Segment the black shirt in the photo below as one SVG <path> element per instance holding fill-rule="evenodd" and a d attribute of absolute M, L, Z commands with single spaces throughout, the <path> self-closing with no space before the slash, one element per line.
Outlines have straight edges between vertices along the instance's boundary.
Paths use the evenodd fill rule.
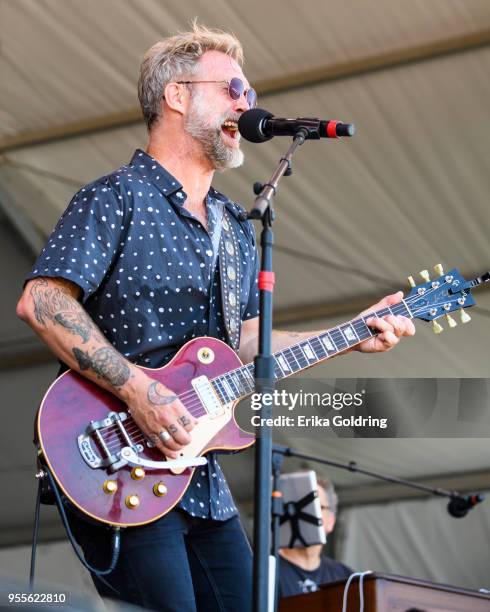
<path fill-rule="evenodd" d="M 320 564 L 318 568 L 311 571 L 305 570 L 280 556 L 279 570 L 280 574 L 280 597 L 287 597 L 303 593 L 313 592 L 319 590 L 320 585 L 345 579 L 353 572 L 349 567 L 324 555 L 322 555 Z"/>

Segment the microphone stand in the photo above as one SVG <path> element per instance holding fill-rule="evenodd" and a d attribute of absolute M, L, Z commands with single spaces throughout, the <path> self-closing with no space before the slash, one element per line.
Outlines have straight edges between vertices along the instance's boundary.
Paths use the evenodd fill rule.
<path fill-rule="evenodd" d="M 291 165 L 293 153 L 308 138 L 308 131 L 300 128 L 293 138 L 293 142 L 286 154 L 280 161 L 268 183 L 254 185 L 254 191 L 257 195 L 252 209 L 246 216 L 250 219 L 260 219 L 262 223 L 261 242 L 261 267 L 258 280 L 260 293 L 259 342 L 258 354 L 254 360 L 255 392 L 261 394 L 274 392 L 274 358 L 272 354 L 272 310 L 274 279 L 272 264 L 273 233 L 271 228 L 274 220 L 273 198 L 276 192 L 279 181 L 282 176 L 289 176 L 292 172 Z M 269 588 L 271 493 L 272 444 L 271 426 L 261 424 L 256 430 L 254 491 L 255 495 L 254 522 L 253 598 L 253 612 L 267 612 L 274 599 Z M 262 423 L 272 416 L 272 407 L 262 405 L 259 414 Z"/>
<path fill-rule="evenodd" d="M 449 498 L 448 511 L 454 518 L 461 518 L 475 505 L 483 501 L 486 497 L 481 493 L 476 493 L 472 495 L 465 496 L 455 491 L 450 491 L 440 488 L 432 487 L 394 476 L 390 476 L 358 467 L 357 463 L 353 461 L 346 463 L 325 459 L 319 457 L 298 452 L 291 448 L 280 445 L 274 444 L 272 448 L 273 453 L 274 477 L 277 481 L 282 463 L 284 457 L 295 457 L 341 469 L 373 477 L 380 480 L 398 484 L 410 488 L 426 492 L 437 496 Z M 274 519 L 272 527 L 273 531 L 279 529 L 279 521 Z M 279 538 L 279 533 L 273 533 L 273 541 L 277 543 Z M 273 551 L 277 561 L 278 551 L 278 544 Z"/>

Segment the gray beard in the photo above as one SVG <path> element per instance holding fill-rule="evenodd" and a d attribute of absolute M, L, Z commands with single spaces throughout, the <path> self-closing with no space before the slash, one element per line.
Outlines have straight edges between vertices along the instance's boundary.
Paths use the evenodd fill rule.
<path fill-rule="evenodd" d="M 185 131 L 194 138 L 199 141 L 207 158 L 212 162 L 214 168 L 221 171 L 241 166 L 244 160 L 244 153 L 238 148 L 234 148 L 227 146 L 223 140 L 221 126 L 227 118 L 219 118 L 214 126 L 210 124 L 202 109 L 200 96 L 196 93 L 192 98 L 190 110 L 185 122 L 184 127 Z"/>

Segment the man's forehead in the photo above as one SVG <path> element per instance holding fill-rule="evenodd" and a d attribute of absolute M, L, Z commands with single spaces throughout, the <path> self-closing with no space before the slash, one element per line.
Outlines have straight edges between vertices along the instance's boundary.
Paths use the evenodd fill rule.
<path fill-rule="evenodd" d="M 233 77 L 238 77 L 243 79 L 248 86 L 248 82 L 246 79 L 240 66 L 233 58 L 226 54 L 221 52 L 212 50 L 205 52 L 199 61 L 200 71 L 200 76 L 211 79 L 222 80 L 228 80 Z"/>

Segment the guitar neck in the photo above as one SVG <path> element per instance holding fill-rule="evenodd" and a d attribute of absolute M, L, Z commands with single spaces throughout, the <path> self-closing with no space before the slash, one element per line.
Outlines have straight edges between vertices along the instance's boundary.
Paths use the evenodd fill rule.
<path fill-rule="evenodd" d="M 306 369 L 359 344 L 365 340 L 376 335 L 366 324 L 366 320 L 375 317 L 381 317 L 391 314 L 413 318 L 412 312 L 403 299 L 401 302 L 347 322 L 305 339 L 287 348 L 273 354 L 275 379 L 280 380 Z M 251 363 L 215 378 L 212 382 L 216 390 L 225 403 L 246 397 L 254 391 L 254 365 Z"/>

